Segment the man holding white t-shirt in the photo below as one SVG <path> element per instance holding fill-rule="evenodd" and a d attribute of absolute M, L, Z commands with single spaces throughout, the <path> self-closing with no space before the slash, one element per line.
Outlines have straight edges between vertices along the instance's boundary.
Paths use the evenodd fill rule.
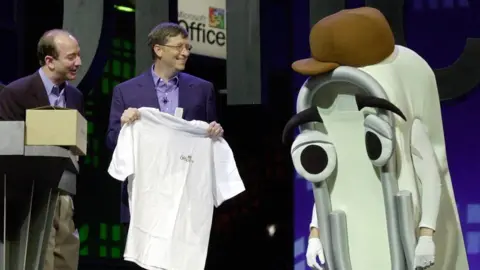
<path fill-rule="evenodd" d="M 113 178 L 122 181 L 129 177 L 129 199 L 131 218 L 124 257 L 145 269 L 152 270 L 203 270 L 205 265 L 214 207 L 244 191 L 245 188 L 237 169 L 233 154 L 228 144 L 224 139 L 212 140 L 208 135 L 209 124 L 202 121 L 187 121 L 152 108 L 139 108 L 140 119 L 122 127 L 108 172 Z"/>
<path fill-rule="evenodd" d="M 179 25 L 174 23 L 162 23 L 152 29 L 147 38 L 153 61 L 152 66 L 140 75 L 116 86 L 113 91 L 106 143 L 108 148 L 113 151 L 116 145 L 118 136 L 122 125 L 136 121 L 139 117 L 138 108 L 145 107 L 157 108 L 163 112 L 173 115 L 177 108 L 181 108 L 182 118 L 186 120 L 200 120 L 210 123 L 209 133 L 212 138 L 217 138 L 223 136 L 223 129 L 217 122 L 215 98 L 215 91 L 212 83 L 183 72 L 192 48 L 190 44 L 187 31 Z M 126 181 L 122 186 L 122 198 L 120 218 L 123 224 L 128 225 L 130 218 L 128 208 L 126 189 Z"/>

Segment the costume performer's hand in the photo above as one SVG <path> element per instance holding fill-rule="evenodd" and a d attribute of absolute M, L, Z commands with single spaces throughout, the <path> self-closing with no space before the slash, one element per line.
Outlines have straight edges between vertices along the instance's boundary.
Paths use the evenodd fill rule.
<path fill-rule="evenodd" d="M 309 239 L 308 244 L 306 255 L 307 264 L 311 269 L 320 270 L 324 270 L 323 266 L 325 262 L 323 247 L 319 238 L 315 237 Z M 318 260 L 317 262 L 317 258 L 318 256 Z M 319 260 L 320 264 L 318 262 Z"/>
<path fill-rule="evenodd" d="M 434 244 L 432 236 L 420 236 L 415 250 L 415 261 L 414 263 L 416 268 L 426 269 L 434 264 L 435 258 L 435 244 Z"/>

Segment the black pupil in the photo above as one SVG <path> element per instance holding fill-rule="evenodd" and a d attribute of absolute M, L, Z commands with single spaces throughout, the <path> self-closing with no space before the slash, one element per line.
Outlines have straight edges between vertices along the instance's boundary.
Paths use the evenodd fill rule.
<path fill-rule="evenodd" d="M 370 131 L 367 131 L 365 137 L 365 141 L 368 155 L 371 160 L 376 160 L 381 156 L 382 150 L 382 145 L 380 140 L 377 135 Z"/>
<path fill-rule="evenodd" d="M 315 145 L 308 145 L 302 152 L 300 158 L 301 163 L 303 167 L 308 173 L 313 175 L 318 174 L 324 171 L 328 164 L 328 156 L 326 152 L 322 147 Z"/>

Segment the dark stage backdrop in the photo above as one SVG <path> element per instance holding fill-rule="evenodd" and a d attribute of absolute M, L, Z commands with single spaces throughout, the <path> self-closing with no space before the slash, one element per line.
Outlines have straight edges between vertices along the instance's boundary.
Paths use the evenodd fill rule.
<path fill-rule="evenodd" d="M 292 171 L 288 148 L 281 145 L 280 138 L 283 125 L 292 113 L 294 96 L 304 79 L 294 74 L 290 68 L 291 61 L 308 56 L 308 35 L 309 29 L 307 1 L 295 1 L 261 0 L 262 97 L 270 102 L 261 106 L 247 106 L 227 107 L 224 96 L 218 95 L 219 118 L 226 131 L 226 136 L 233 149 L 248 191 L 219 208 L 215 214 L 207 269 L 293 269 L 293 261 L 300 263 L 304 259 L 305 241 L 313 198 L 304 180 L 295 180 L 295 206 L 293 198 Z M 104 146 L 104 142 L 112 89 L 116 84 L 132 77 L 135 73 L 135 13 L 117 11 L 110 16 L 116 18 L 115 28 L 104 33 L 112 36 L 108 43 L 108 60 L 99 79 L 88 87 L 83 87 L 86 97 L 89 125 L 89 155 L 83 160 L 81 177 L 76 198 L 76 222 L 80 229 L 81 245 L 81 269 L 126 269 L 121 259 L 124 238 L 119 223 L 120 184 L 105 174 L 111 154 Z M 470 258 L 472 269 L 479 268 L 480 238 L 480 203 L 478 196 L 479 187 L 474 180 L 479 175 L 477 151 L 480 147 L 476 140 L 480 132 L 473 124 L 480 103 L 478 91 L 474 91 L 465 98 L 444 104 L 444 117 L 449 161 Z M 447 66 L 457 59 L 465 44 L 465 37 L 478 35 L 478 6 L 462 0 L 417 0 L 416 10 L 412 0 L 406 1 L 405 29 L 408 46 L 420 53 L 435 68 Z M 35 49 L 36 41 L 45 30 L 62 26 L 63 0 L 45 2 L 30 0 L 3 0 L 0 9 L 0 34 L 4 37 L 0 43 L 0 81 L 7 82 L 36 71 Z M 217 89 L 225 88 L 225 62 L 193 55 L 188 65 L 188 72 L 212 81 Z M 267 234 L 267 226 L 276 224 L 276 232 L 272 238 Z M 295 224 L 295 253 L 293 249 L 293 220 Z M 349 1 L 349 7 L 363 4 Z M 132 2 L 118 0 L 117 5 Z M 293 205 L 297 214 L 293 218 Z"/>
<path fill-rule="evenodd" d="M 242 269 L 249 268 L 253 265 L 265 269 L 289 269 L 292 264 L 291 253 L 292 214 L 291 172 L 288 157 L 279 139 L 271 139 L 280 136 L 284 118 L 273 121 L 268 120 L 279 107 L 288 108 L 291 100 L 282 103 L 282 98 L 270 106 L 248 106 L 226 107 L 226 97 L 218 94 L 217 101 L 219 120 L 226 131 L 225 137 L 234 151 L 238 166 L 248 191 L 227 202 L 215 211 L 209 254 L 207 261 L 207 269 Z M 116 12 L 116 27 L 111 46 L 109 59 L 103 70 L 103 75 L 92 90 L 82 89 L 87 94 L 87 114 L 90 125 L 89 130 L 89 155 L 85 158 L 76 199 L 77 223 L 80 228 L 82 264 L 85 270 L 100 265 L 101 269 L 108 267 L 127 267 L 128 263 L 122 262 L 123 248 L 125 237 L 122 233 L 119 221 L 120 183 L 107 176 L 106 169 L 110 161 L 111 154 L 104 146 L 112 90 L 115 85 L 132 77 L 136 74 L 135 62 L 134 13 Z M 225 88 L 225 61 L 192 55 L 187 66 L 187 72 L 214 82 L 216 90 Z M 266 68 L 265 80 L 266 88 L 277 88 L 291 84 L 288 78 L 288 64 L 280 71 L 274 68 Z M 267 229 L 270 225 L 275 225 L 276 231 L 274 237 L 269 236 Z M 289 115 L 289 108 L 284 115 Z"/>
<path fill-rule="evenodd" d="M 238 167 L 247 189 L 244 193 L 227 202 L 215 211 L 209 254 L 206 269 L 291 269 L 292 264 L 293 200 L 291 176 L 292 172 L 287 149 L 283 146 L 280 139 L 283 126 L 292 110 L 290 93 L 291 75 L 289 64 L 291 60 L 290 2 L 279 3 L 274 0 L 262 1 L 262 32 L 262 81 L 263 93 L 266 97 L 272 92 L 276 99 L 262 106 L 226 106 L 226 97 L 218 93 L 217 100 L 219 119 L 226 131 L 225 137 L 234 151 Z M 135 76 L 135 12 L 114 10 L 114 27 L 103 31 L 101 36 L 110 36 L 107 46 L 108 61 L 102 64 L 103 70 L 96 81 L 79 85 L 85 96 L 88 125 L 88 155 L 82 159 L 81 171 L 75 202 L 75 219 L 80 232 L 81 250 L 80 270 L 107 269 L 129 269 L 130 264 L 123 262 L 122 256 L 125 237 L 119 223 L 120 183 L 108 176 L 106 172 L 111 156 L 104 144 L 113 86 Z M 36 71 L 39 67 L 35 57 L 36 42 L 43 32 L 49 29 L 62 27 L 63 0 L 55 0 L 54 6 L 32 0 L 5 0 L 12 6 L 18 5 L 5 29 L 0 28 L 11 41 L 0 43 L 4 53 L 0 59 L 0 63 L 9 63 L 0 66 L 0 80 L 8 82 Z M 192 55 L 187 66 L 187 72 L 213 82 L 217 90 L 225 88 L 225 61 Z M 280 23 L 274 23 L 272 9 L 277 14 L 282 13 L 285 20 Z M 285 35 L 278 35 L 273 30 L 279 25 L 289 33 Z M 129 6 L 131 1 L 119 1 L 114 4 Z M 267 228 L 275 228 L 275 233 L 271 236 Z M 81 39 L 79 45 L 85 44 L 92 41 Z M 17 48 L 17 42 L 23 45 Z"/>
<path fill-rule="evenodd" d="M 464 97 L 443 102 L 442 111 L 447 149 L 448 160 L 470 265 L 470 269 L 480 269 L 480 185 L 479 181 L 480 173 L 480 127 L 477 123 L 477 117 L 480 113 L 480 90 L 477 86 Z M 459 57 L 463 51 L 468 37 L 473 38 L 480 37 L 479 17 L 480 11 L 480 2 L 463 0 L 439 1 L 406 0 L 404 8 L 404 29 L 407 46 L 421 55 L 435 69 L 447 67 L 453 64 Z M 305 255 L 309 225 L 313 203 L 313 194 L 309 184 L 303 179 L 295 179 L 295 241 L 294 248 L 295 270 L 308 269 L 305 265 Z M 308 20 L 301 16 L 308 14 L 308 0 L 303 4 L 295 5 L 296 25 L 295 38 L 297 42 L 295 52 L 295 59 L 308 57 L 309 53 L 308 44 Z M 351 1 L 347 1 L 347 7 L 356 7 L 365 5 L 362 0 Z M 305 79 L 296 75 L 295 86 L 298 90 Z M 459 77 L 456 85 L 461 85 L 466 78 Z M 473 75 L 477 83 L 480 79 L 480 72 Z M 399 2 L 391 0 L 387 1 L 370 1 L 376 3 Z M 479 54 L 480 48 L 476 47 L 476 54 L 468 56 L 472 58 Z M 468 70 L 464 69 L 460 73 L 464 75 L 470 75 Z M 462 90 L 458 87 L 457 91 Z"/>

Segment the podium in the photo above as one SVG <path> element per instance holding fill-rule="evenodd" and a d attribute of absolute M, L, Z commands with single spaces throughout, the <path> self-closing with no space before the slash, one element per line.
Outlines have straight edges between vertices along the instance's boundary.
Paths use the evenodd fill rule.
<path fill-rule="evenodd" d="M 6 121 L 0 123 L 0 165 L 1 191 L 3 198 L 1 205 L 3 220 L 1 227 L 2 233 L 0 247 L 0 270 L 42 270 L 44 262 L 46 248 L 48 243 L 54 215 L 56 203 L 59 193 L 66 193 L 74 195 L 76 191 L 76 176 L 79 171 L 77 159 L 68 149 L 56 146 L 25 146 L 25 121 Z"/>

